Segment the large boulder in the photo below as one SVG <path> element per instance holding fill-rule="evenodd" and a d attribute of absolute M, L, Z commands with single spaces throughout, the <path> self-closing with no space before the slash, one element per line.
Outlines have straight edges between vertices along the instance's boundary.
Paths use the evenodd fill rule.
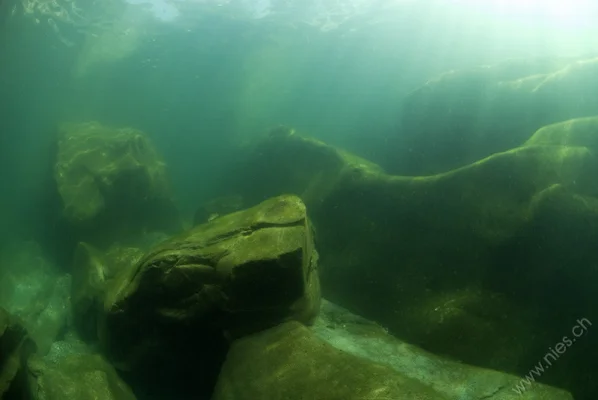
<path fill-rule="evenodd" d="M 131 236 L 149 230 L 163 230 L 176 229 L 179 223 L 167 177 L 165 165 L 147 135 L 140 131 L 130 128 L 113 128 L 104 126 L 96 122 L 70 123 L 61 125 L 58 138 L 57 154 L 54 170 L 54 176 L 63 206 L 63 214 L 66 220 L 77 232 L 78 239 L 93 240 L 97 243 L 111 243 L 119 238 Z"/>
<path fill-rule="evenodd" d="M 402 126 L 393 153 L 395 158 L 389 163 L 395 172 L 405 175 L 427 175 L 446 171 L 469 164 L 497 152 L 504 151 L 520 145 L 542 126 L 574 118 L 586 117 L 598 114 L 598 58 L 581 60 L 511 61 L 497 65 L 480 67 L 469 70 L 451 71 L 429 81 L 406 97 L 402 112 Z"/>
<path fill-rule="evenodd" d="M 210 386 L 210 379 L 215 379 L 229 339 L 271 327 L 288 320 L 296 320 L 308 324 L 314 320 L 319 310 L 320 294 L 316 252 L 304 204 L 296 196 L 280 196 L 263 202 L 252 208 L 217 218 L 156 246 L 124 273 L 118 274 L 105 291 L 102 312 L 99 322 L 100 341 L 113 362 L 121 369 L 140 375 L 163 369 L 172 374 L 175 365 L 191 376 L 196 386 Z"/>
<path fill-rule="evenodd" d="M 455 400 L 470 399 L 573 400 L 572 396 L 567 392 L 539 384 L 532 385 L 515 376 L 471 366 L 439 357 L 408 344 L 390 335 L 380 326 L 324 300 L 320 316 L 311 330 L 296 323 L 290 322 L 264 332 L 238 340 L 232 346 L 222 370 L 213 400 L 231 400 L 258 399 L 287 400 L 312 398 L 333 399 L 422 399 Z"/>
<path fill-rule="evenodd" d="M 293 193 L 301 197 L 310 210 L 317 234 L 323 288 L 327 297 L 385 325 L 397 336 L 431 351 L 453 357 L 474 365 L 525 375 L 581 315 L 590 320 L 598 320 L 598 303 L 591 283 L 598 279 L 594 267 L 598 260 L 591 246 L 598 240 L 598 224 L 594 223 L 598 210 L 598 185 L 595 181 L 598 165 L 595 148 L 577 136 L 577 145 L 527 145 L 503 152 L 450 172 L 424 177 L 406 177 L 386 174 L 377 166 L 317 141 L 294 134 L 272 136 L 257 144 L 235 176 L 227 181 L 230 188 L 228 195 L 238 194 L 249 204 L 282 193 Z M 598 393 L 598 386 L 587 386 L 586 373 L 592 362 L 589 349 L 598 344 L 588 335 L 567 351 L 567 358 L 543 374 L 541 379 L 556 386 L 569 388 L 579 394 Z"/>

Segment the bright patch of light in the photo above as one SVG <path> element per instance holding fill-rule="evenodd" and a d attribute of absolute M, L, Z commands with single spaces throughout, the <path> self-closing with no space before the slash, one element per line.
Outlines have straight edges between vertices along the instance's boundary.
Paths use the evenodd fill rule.
<path fill-rule="evenodd" d="M 581 25 L 585 26 L 595 18 L 598 7 L 598 3 L 594 0 L 450 0 L 451 2 L 459 4 L 473 10 L 494 14 L 496 17 L 517 19 L 518 20 L 525 19 L 531 24 L 553 25 L 562 27 L 566 26 L 572 28 Z"/>
<path fill-rule="evenodd" d="M 153 15 L 158 19 L 165 22 L 169 22 L 175 20 L 179 16 L 179 12 L 177 8 L 166 0 L 126 0 L 130 4 L 145 4 L 150 5 L 150 9 Z"/>

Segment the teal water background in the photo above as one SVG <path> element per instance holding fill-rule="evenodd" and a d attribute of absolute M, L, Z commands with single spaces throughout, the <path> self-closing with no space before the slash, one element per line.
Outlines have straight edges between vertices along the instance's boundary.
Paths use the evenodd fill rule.
<path fill-rule="evenodd" d="M 596 52 L 595 7 L 587 2 L 545 2 L 535 8 L 510 1 L 495 1 L 494 7 L 479 7 L 480 2 L 443 0 L 383 1 L 379 0 L 277 1 L 148 1 L 4 0 L 0 6 L 0 133 L 1 233 L 2 237 L 29 236 L 40 231 L 43 218 L 57 123 L 73 120 L 98 120 L 107 125 L 136 127 L 148 133 L 166 160 L 181 208 L 189 215 L 201 200 L 208 198 L 221 173 L 233 160 L 231 143 L 248 142 L 280 123 L 383 164 L 393 154 L 392 141 L 400 132 L 401 99 L 410 91 L 442 72 L 519 57 L 570 57 Z"/>

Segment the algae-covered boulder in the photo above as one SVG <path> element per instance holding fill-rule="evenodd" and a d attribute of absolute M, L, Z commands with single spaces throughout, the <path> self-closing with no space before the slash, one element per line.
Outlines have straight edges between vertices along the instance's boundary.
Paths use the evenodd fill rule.
<path fill-rule="evenodd" d="M 24 397 L 23 386 L 23 373 L 27 359 L 35 350 L 35 345 L 28 338 L 27 332 L 20 322 L 9 314 L 4 309 L 0 308 L 0 398 L 7 399 L 18 399 Z"/>
<path fill-rule="evenodd" d="M 313 321 L 319 309 L 319 281 L 317 269 L 317 256 L 304 203 L 296 196 L 280 196 L 263 202 L 252 208 L 218 218 L 162 243 L 151 250 L 128 272 L 118 277 L 108 289 L 103 304 L 103 314 L 100 320 L 100 338 L 104 347 L 118 367 L 132 371 L 147 370 L 149 365 L 189 365 L 187 371 L 197 371 L 196 375 L 206 379 L 219 368 L 219 358 L 224 355 L 225 339 L 267 328 L 287 320 L 296 320 L 306 323 Z"/>
<path fill-rule="evenodd" d="M 34 356 L 27 362 L 30 400 L 135 400 L 135 396 L 129 387 L 118 375 L 115 369 L 100 355 L 87 348 L 83 343 L 71 340 L 54 343 L 49 354 L 44 357 Z"/>
<path fill-rule="evenodd" d="M 266 138 L 249 153 L 236 179 L 230 179 L 230 192 L 240 195 L 250 204 L 280 193 L 292 193 L 302 197 L 309 208 L 317 233 L 322 283 L 327 297 L 387 326 L 395 335 L 426 349 L 476 365 L 525 375 L 567 329 L 582 315 L 590 320 L 598 320 L 598 302 L 591 287 L 598 279 L 594 266 L 596 257 L 591 245 L 598 240 L 598 226 L 595 221 L 598 186 L 595 180 L 598 164 L 594 149 L 581 145 L 528 145 L 493 155 L 477 162 L 445 173 L 422 177 L 395 176 L 384 173 L 380 168 L 317 141 L 296 134 Z M 587 372 L 592 362 L 589 350 L 597 342 L 585 337 L 566 353 L 570 362 L 562 361 L 541 376 L 544 382 L 580 393 L 598 393 L 598 387 L 587 385 Z M 550 299 L 550 308 L 539 299 Z"/>
<path fill-rule="evenodd" d="M 110 235 L 113 241 L 115 234 L 137 233 L 145 229 L 154 230 L 166 230 L 177 226 L 178 222 L 164 163 L 145 133 L 129 128 L 111 128 L 95 122 L 64 124 L 60 127 L 54 175 L 59 193 L 64 207 L 63 214 L 70 224 L 79 229 L 83 229 L 99 236 Z"/>
<path fill-rule="evenodd" d="M 471 163 L 495 153 L 507 150 L 522 144 L 538 129 L 546 125 L 574 118 L 586 117 L 598 114 L 598 58 L 578 60 L 529 60 L 513 61 L 465 70 L 448 72 L 428 82 L 408 95 L 405 100 L 402 112 L 402 128 L 396 139 L 396 148 L 392 169 L 403 175 L 424 175 L 442 172 Z"/>
<path fill-rule="evenodd" d="M 246 400 L 261 399 L 284 400 L 321 399 L 337 400 L 396 399 L 447 400 L 448 398 L 436 392 L 431 388 L 413 379 L 407 377 L 386 366 L 380 365 L 339 350 L 319 339 L 306 327 L 296 322 L 288 322 L 279 326 L 257 334 L 237 340 L 231 347 L 221 373 L 212 400 Z"/>

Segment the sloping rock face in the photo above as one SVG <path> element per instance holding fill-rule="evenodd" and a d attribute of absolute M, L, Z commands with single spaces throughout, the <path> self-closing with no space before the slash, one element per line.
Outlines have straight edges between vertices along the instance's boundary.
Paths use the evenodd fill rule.
<path fill-rule="evenodd" d="M 530 382 L 518 377 L 500 372 L 468 365 L 434 355 L 390 335 L 387 330 L 379 325 L 332 303 L 324 300 L 319 318 L 311 329 L 317 336 L 338 349 L 379 364 L 386 365 L 405 376 L 416 380 L 430 387 L 447 398 L 457 400 L 464 399 L 495 399 L 550 400 L 573 400 L 572 395 L 564 391 L 544 385 Z"/>
<path fill-rule="evenodd" d="M 233 344 L 222 370 L 213 400 L 233 400 L 256 399 L 288 400 L 313 398 L 332 399 L 435 399 L 458 400 L 467 399 L 520 400 L 574 400 L 568 392 L 540 384 L 528 385 L 517 377 L 503 373 L 471 366 L 435 356 L 390 335 L 378 325 L 324 300 L 321 313 L 313 327 L 309 329 L 291 322 L 261 333 L 238 340 Z"/>
<path fill-rule="evenodd" d="M 594 142 L 586 138 L 596 121 L 582 119 L 549 128 L 567 130 L 570 139 L 548 143 L 542 131 L 527 144 L 445 173 L 423 177 L 390 176 L 376 166 L 316 141 L 293 134 L 272 136 L 257 144 L 239 171 L 245 171 L 229 181 L 230 195 L 241 195 L 248 205 L 281 193 L 294 193 L 305 201 L 314 222 L 321 259 L 321 277 L 325 294 L 332 300 L 383 324 L 399 337 L 433 352 L 450 356 L 474 365 L 510 372 L 522 376 L 528 373 L 564 335 L 570 337 L 578 319 L 598 320 L 598 301 L 591 283 L 598 280 L 593 265 L 598 264 L 598 256 L 592 246 L 598 239 L 598 185 L 595 180 L 598 167 Z M 543 373 L 540 381 L 571 390 L 580 398 L 598 393 L 598 386 L 588 383 L 588 372 L 593 364 L 590 350 L 598 344 L 589 334 L 567 349 L 567 356 Z"/>
<path fill-rule="evenodd" d="M 598 114 L 598 58 L 594 59 L 562 61 L 513 61 L 497 65 L 461 71 L 451 71 L 431 80 L 406 97 L 403 108 L 401 132 L 397 138 L 395 158 L 391 163 L 393 170 L 402 175 L 424 175 L 435 174 L 466 165 L 493 154 L 519 146 L 542 126 L 574 118 L 587 117 Z"/>
<path fill-rule="evenodd" d="M 96 122 L 64 124 L 60 127 L 54 175 L 63 206 L 63 213 L 68 223 L 78 230 L 79 239 L 114 242 L 115 238 L 148 230 L 167 230 L 178 226 L 178 218 L 171 194 L 164 163 L 145 134 L 130 128 L 110 128 Z"/>
<path fill-rule="evenodd" d="M 263 202 L 252 208 L 217 218 L 158 245 L 145 254 L 134 266 L 121 273 L 103 290 L 98 290 L 103 308 L 98 323 L 99 338 L 104 349 L 116 366 L 139 376 L 155 376 L 158 370 L 170 375 L 179 370 L 173 379 L 190 379 L 197 392 L 214 383 L 228 344 L 228 339 L 262 330 L 290 319 L 311 324 L 319 311 L 320 290 L 317 266 L 317 255 L 305 206 L 297 196 L 280 196 Z"/>
<path fill-rule="evenodd" d="M 400 399 L 445 400 L 448 399 L 415 380 L 406 377 L 385 366 L 379 365 L 341 351 L 318 339 L 304 326 L 296 322 L 289 322 L 280 326 L 255 335 L 240 339 L 233 344 L 222 370 L 213 399 L 220 400 L 270 399 L 275 400 L 296 400 L 312 398 L 341 400 L 381 399 L 385 398 Z"/>

